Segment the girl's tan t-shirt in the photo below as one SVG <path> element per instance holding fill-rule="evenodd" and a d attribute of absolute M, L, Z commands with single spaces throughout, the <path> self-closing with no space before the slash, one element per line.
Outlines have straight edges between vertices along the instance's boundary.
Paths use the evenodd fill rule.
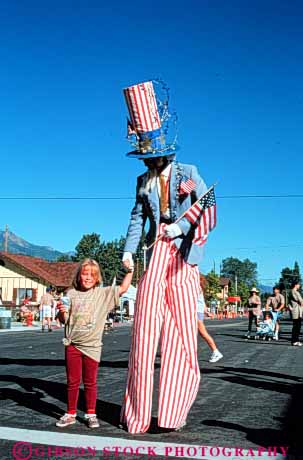
<path fill-rule="evenodd" d="M 67 294 L 70 300 L 70 306 L 67 320 L 65 328 L 65 345 L 72 344 L 84 354 L 99 362 L 101 357 L 102 337 L 105 323 L 108 312 L 113 309 L 116 305 L 119 305 L 119 287 L 96 287 L 84 292 L 73 289 L 69 290 Z"/>

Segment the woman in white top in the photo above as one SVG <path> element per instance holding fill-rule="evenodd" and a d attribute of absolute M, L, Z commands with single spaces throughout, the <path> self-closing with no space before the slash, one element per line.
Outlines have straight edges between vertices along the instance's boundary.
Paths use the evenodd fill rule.
<path fill-rule="evenodd" d="M 201 336 L 205 341 L 209 347 L 211 349 L 212 353 L 210 357 L 209 362 L 214 363 L 220 360 L 224 355 L 219 351 L 213 338 L 209 334 L 205 326 L 204 321 L 204 317 L 205 313 L 208 314 L 202 290 L 198 299 L 197 313 L 198 321 L 198 329 Z"/>

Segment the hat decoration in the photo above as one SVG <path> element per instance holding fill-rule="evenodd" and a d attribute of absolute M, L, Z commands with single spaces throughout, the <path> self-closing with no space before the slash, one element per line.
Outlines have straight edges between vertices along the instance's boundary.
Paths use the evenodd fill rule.
<path fill-rule="evenodd" d="M 176 122 L 177 118 L 176 113 L 170 113 L 168 109 L 169 91 L 168 87 L 161 80 L 154 80 L 141 83 L 128 87 L 123 90 L 130 117 L 127 124 L 127 137 L 131 144 L 136 149 L 128 153 L 127 156 L 140 159 L 144 159 L 170 155 L 176 151 L 177 133 L 171 142 L 167 140 L 171 125 L 174 124 L 176 129 Z M 154 88 L 154 84 L 159 86 L 156 94 Z M 161 99 L 156 95 L 162 91 L 162 95 Z"/>

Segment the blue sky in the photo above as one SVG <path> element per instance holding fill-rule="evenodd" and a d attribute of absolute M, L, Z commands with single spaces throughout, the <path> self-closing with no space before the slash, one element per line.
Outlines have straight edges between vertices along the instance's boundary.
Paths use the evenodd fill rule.
<path fill-rule="evenodd" d="M 302 20 L 303 7 L 301 2 L 271 1 L 170 1 L 138 2 L 65 1 L 23 2 L 11 0 L 1 2 L 0 17 L 0 101 L 1 197 L 117 197 L 126 199 L 113 200 L 71 201 L 1 200 L 0 229 L 7 223 L 12 231 L 33 243 L 51 246 L 62 251 L 72 250 L 84 233 L 98 232 L 105 241 L 125 234 L 133 201 L 136 178 L 144 169 L 140 161 L 126 157 L 129 146 L 125 139 L 127 113 L 121 89 L 137 82 L 159 77 L 169 84 L 171 106 L 178 111 L 179 123 L 179 161 L 196 164 L 205 181 L 210 184 L 218 180 L 217 196 L 302 194 L 303 51 Z M 231 256 L 257 261 L 260 280 L 268 284 L 278 277 L 281 269 L 297 260 L 303 269 L 302 198 L 248 199 L 218 198 L 218 226 L 210 237 L 201 269 L 207 272 L 214 264 L 218 270 L 221 258 Z"/>

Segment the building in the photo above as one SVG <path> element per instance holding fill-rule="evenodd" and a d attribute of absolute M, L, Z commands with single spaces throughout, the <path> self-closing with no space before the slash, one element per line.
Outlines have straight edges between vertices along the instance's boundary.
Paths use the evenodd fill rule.
<path fill-rule="evenodd" d="M 130 285 L 130 286 L 126 292 L 121 296 L 120 301 L 120 310 L 124 310 L 124 307 L 126 310 L 126 316 L 132 318 L 133 318 L 134 314 L 134 310 L 136 298 L 137 290 L 133 285 Z"/>
<path fill-rule="evenodd" d="M 216 295 L 217 299 L 222 303 L 224 303 L 227 299 L 229 295 L 229 290 L 231 283 L 231 282 L 230 278 L 224 277 L 220 277 L 219 280 L 220 290 Z M 200 283 L 202 287 L 203 290 L 205 290 L 208 282 L 206 277 L 200 273 Z"/>
<path fill-rule="evenodd" d="M 70 286 L 78 266 L 77 262 L 49 262 L 40 258 L 15 254 L 0 251 L 0 294 L 2 302 L 6 304 L 20 305 L 25 297 L 31 298 L 33 302 L 39 302 L 47 287 L 51 286 L 59 290 L 63 290 Z"/>
<path fill-rule="evenodd" d="M 220 277 L 220 281 L 219 279 L 220 284 L 221 292 L 217 294 L 218 299 L 223 301 L 223 302 L 227 300 L 229 293 L 229 289 L 231 282 L 231 281 L 229 278 L 225 277 Z"/>

